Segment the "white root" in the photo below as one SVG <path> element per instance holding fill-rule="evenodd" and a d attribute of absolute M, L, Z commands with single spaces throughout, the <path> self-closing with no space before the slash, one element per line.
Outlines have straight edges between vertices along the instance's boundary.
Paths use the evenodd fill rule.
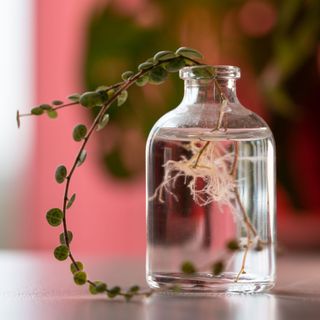
<path fill-rule="evenodd" d="M 198 154 L 205 144 L 201 142 L 190 142 L 185 148 L 193 153 L 189 159 L 183 156 L 179 161 L 169 160 L 163 165 L 165 170 L 163 181 L 156 189 L 154 193 L 149 199 L 150 201 L 158 198 L 160 202 L 164 202 L 164 192 L 172 195 L 177 202 L 178 200 L 174 193 L 174 189 L 178 178 L 183 177 L 193 199 L 196 204 L 203 206 L 215 201 L 221 205 L 228 204 L 235 196 L 234 192 L 236 181 L 230 174 L 230 166 L 233 160 L 234 154 L 228 150 L 229 144 L 219 142 L 219 143 L 210 142 L 198 160 Z"/>

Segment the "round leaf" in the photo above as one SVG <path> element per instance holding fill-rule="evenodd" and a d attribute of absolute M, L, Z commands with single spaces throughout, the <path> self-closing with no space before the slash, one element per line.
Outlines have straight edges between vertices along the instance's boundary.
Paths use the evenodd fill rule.
<path fill-rule="evenodd" d="M 170 51 L 162 51 L 158 52 L 158 53 L 154 55 L 153 60 L 156 62 L 160 62 L 168 59 L 172 59 L 178 56 L 174 53 Z"/>
<path fill-rule="evenodd" d="M 128 95 L 128 94 L 127 90 L 124 90 L 118 95 L 117 100 L 117 105 L 120 106 L 124 104 L 127 99 Z"/>
<path fill-rule="evenodd" d="M 149 80 L 149 78 L 148 74 L 144 74 L 144 75 L 137 79 L 135 82 L 136 85 L 141 87 L 147 84 Z"/>
<path fill-rule="evenodd" d="M 109 290 L 108 290 L 107 294 L 109 298 L 113 298 L 117 296 L 121 291 L 121 288 L 119 286 L 115 286 L 117 287 L 114 287 Z"/>
<path fill-rule="evenodd" d="M 62 105 L 63 103 L 63 101 L 57 100 L 53 100 L 52 103 L 54 105 Z"/>
<path fill-rule="evenodd" d="M 80 96 L 80 100 L 79 101 L 81 105 L 85 107 L 90 108 L 103 105 L 106 99 L 105 98 L 101 93 L 103 90 L 100 92 L 96 92 L 94 91 L 90 92 L 86 92 Z"/>
<path fill-rule="evenodd" d="M 223 272 L 224 268 L 224 262 L 222 261 L 217 261 L 217 262 L 213 264 L 212 269 L 212 273 L 215 275 L 219 275 Z"/>
<path fill-rule="evenodd" d="M 57 247 L 56 247 L 54 251 L 54 255 L 57 260 L 62 261 L 67 259 L 69 255 L 69 250 L 67 246 L 65 245 L 61 245 Z"/>
<path fill-rule="evenodd" d="M 73 130 L 73 139 L 76 141 L 80 141 L 85 138 L 87 131 L 87 129 L 85 125 L 81 124 L 77 125 Z"/>
<path fill-rule="evenodd" d="M 152 84 L 160 84 L 164 82 L 166 80 L 167 76 L 167 72 L 163 67 L 159 66 L 153 69 L 149 72 L 149 82 Z"/>
<path fill-rule="evenodd" d="M 233 240 L 231 240 L 227 242 L 226 247 L 231 251 L 236 251 L 240 249 L 239 242 L 235 239 Z"/>
<path fill-rule="evenodd" d="M 59 182 L 59 184 L 63 183 L 67 175 L 67 170 L 65 166 L 64 165 L 60 165 L 56 170 L 55 174 L 55 178 L 58 184 Z"/>
<path fill-rule="evenodd" d="M 57 111 L 56 111 L 52 109 L 51 110 L 47 110 L 47 116 L 48 114 L 49 118 L 54 119 L 58 117 L 58 115 Z"/>
<path fill-rule="evenodd" d="M 130 286 L 129 292 L 135 293 L 139 291 L 140 289 L 140 287 L 136 285 L 135 285 L 131 287 Z"/>
<path fill-rule="evenodd" d="M 108 124 L 109 120 L 109 114 L 105 114 L 99 122 L 96 130 L 99 131 L 101 130 Z"/>
<path fill-rule="evenodd" d="M 50 225 L 55 227 L 60 225 L 62 222 L 63 216 L 63 212 L 58 208 L 51 208 L 46 214 L 46 218 L 48 222 Z"/>
<path fill-rule="evenodd" d="M 74 274 L 79 271 L 82 271 L 84 268 L 83 264 L 81 263 L 83 262 L 77 261 L 76 260 L 76 265 L 73 263 L 71 263 L 70 268 L 71 272 Z"/>
<path fill-rule="evenodd" d="M 43 109 L 44 110 L 51 110 L 52 108 L 52 106 L 48 104 L 42 104 L 38 106 L 40 107 L 39 108 Z"/>
<path fill-rule="evenodd" d="M 178 71 L 185 66 L 186 66 L 186 64 L 183 58 L 177 58 L 167 63 L 163 66 L 168 72 L 176 72 Z"/>
<path fill-rule="evenodd" d="M 87 156 L 87 154 L 86 150 L 82 150 L 79 157 L 77 162 L 77 166 L 79 166 L 83 164 Z"/>
<path fill-rule="evenodd" d="M 76 196 L 75 192 L 68 201 L 66 207 L 68 210 L 70 208 L 75 200 Z"/>
<path fill-rule="evenodd" d="M 134 74 L 134 72 L 132 71 L 127 71 L 123 73 L 122 72 L 121 78 L 125 81 L 131 78 Z"/>
<path fill-rule="evenodd" d="M 115 91 L 114 89 L 111 89 L 107 91 L 107 96 L 108 94 L 109 99 L 114 95 Z"/>
<path fill-rule="evenodd" d="M 74 273 L 74 278 L 73 276 L 74 282 L 78 285 L 83 285 L 85 284 L 87 280 L 87 276 L 85 272 L 81 271 L 77 271 L 79 272 Z"/>
<path fill-rule="evenodd" d="M 183 263 L 181 267 L 181 271 L 184 273 L 188 274 L 192 274 L 196 272 L 196 269 L 192 262 L 188 261 L 187 261 Z"/>
<path fill-rule="evenodd" d="M 108 86 L 102 85 L 98 87 L 97 87 L 95 91 L 96 92 L 106 92 L 108 90 Z"/>
<path fill-rule="evenodd" d="M 70 101 L 78 103 L 80 99 L 80 94 L 76 93 L 73 94 L 69 96 L 68 97 L 68 98 Z"/>
<path fill-rule="evenodd" d="M 202 59 L 203 57 L 201 53 L 194 49 L 186 47 L 182 47 L 178 49 L 177 48 L 176 54 L 189 58 L 193 58 Z"/>
<path fill-rule="evenodd" d="M 63 233 L 61 233 L 59 237 L 60 243 L 64 245 L 66 245 L 66 243 L 65 234 Z M 73 235 L 71 231 L 67 231 L 68 243 L 70 244 L 73 238 Z"/>
<path fill-rule="evenodd" d="M 124 296 L 127 302 L 128 302 L 132 299 L 133 295 L 132 293 L 126 293 Z"/>
<path fill-rule="evenodd" d="M 94 281 L 94 285 L 90 284 L 89 289 L 90 293 L 94 295 L 97 294 L 102 293 L 106 291 L 107 287 L 106 283 L 105 283 L 101 281 Z"/>
<path fill-rule="evenodd" d="M 147 62 L 142 63 L 138 66 L 138 70 L 140 71 L 148 69 L 154 66 L 154 63 L 150 61 L 145 61 Z"/>
<path fill-rule="evenodd" d="M 41 115 L 45 112 L 44 111 L 43 109 L 39 107 L 34 107 L 36 108 L 31 109 L 31 114 L 36 115 Z"/>
<path fill-rule="evenodd" d="M 200 66 L 198 67 L 194 67 L 192 71 L 193 74 L 198 78 L 205 78 L 209 79 L 214 77 L 215 75 L 213 71 L 210 67 L 208 68 L 204 66 Z"/>

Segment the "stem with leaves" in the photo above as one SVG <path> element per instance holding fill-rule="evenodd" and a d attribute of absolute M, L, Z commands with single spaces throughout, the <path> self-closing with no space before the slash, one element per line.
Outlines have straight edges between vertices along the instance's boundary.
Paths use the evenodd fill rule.
<path fill-rule="evenodd" d="M 79 285 L 89 284 L 89 291 L 93 294 L 106 293 L 109 298 L 113 298 L 117 296 L 122 296 L 129 300 L 134 296 L 149 296 L 153 291 L 143 291 L 136 285 L 125 291 L 118 286 L 109 289 L 105 282 L 89 280 L 84 270 L 83 263 L 76 260 L 71 250 L 71 243 L 73 236 L 72 232 L 68 230 L 67 217 L 67 212 L 71 207 L 76 197 L 74 193 L 70 198 L 70 187 L 76 168 L 82 164 L 86 158 L 86 153 L 85 148 L 95 130 L 99 131 L 105 127 L 109 120 L 109 116 L 107 112 L 111 105 L 116 102 L 119 107 L 126 101 L 128 95 L 127 91 L 134 83 L 139 86 L 143 86 L 148 83 L 153 84 L 159 84 L 165 81 L 169 72 L 176 72 L 188 65 L 196 65 L 201 64 L 196 60 L 203 57 L 198 51 L 190 48 L 182 47 L 175 52 L 167 51 L 160 51 L 153 57 L 138 66 L 138 72 L 127 71 L 122 74 L 122 81 L 113 85 L 99 87 L 94 91 L 68 96 L 71 102 L 65 103 L 59 100 L 55 100 L 50 104 L 42 104 L 33 108 L 30 113 L 22 114 L 17 111 L 17 123 L 20 128 L 21 118 L 29 116 L 39 116 L 46 113 L 51 118 L 56 118 L 58 115 L 57 110 L 77 105 L 90 109 L 94 107 L 99 107 L 100 109 L 89 129 L 85 125 L 81 124 L 77 125 L 73 131 L 73 139 L 82 143 L 80 148 L 69 172 L 63 164 L 56 168 L 55 177 L 57 183 L 65 183 L 62 210 L 59 208 L 52 208 L 47 212 L 46 217 L 49 224 L 54 227 L 58 226 L 62 224 L 63 228 L 63 232 L 60 236 L 60 245 L 54 249 L 54 254 L 55 258 L 61 261 L 70 259 L 74 282 Z"/>

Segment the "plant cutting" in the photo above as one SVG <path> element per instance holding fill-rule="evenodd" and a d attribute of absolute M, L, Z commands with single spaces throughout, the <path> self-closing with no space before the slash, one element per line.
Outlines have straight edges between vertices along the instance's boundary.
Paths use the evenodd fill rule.
<path fill-rule="evenodd" d="M 73 129 L 72 138 L 81 144 L 71 167 L 60 165 L 55 169 L 55 182 L 65 185 L 62 204 L 47 211 L 46 218 L 49 224 L 54 227 L 62 226 L 63 231 L 60 236 L 60 244 L 54 250 L 54 257 L 61 261 L 69 259 L 71 263 L 70 267 L 75 283 L 79 285 L 88 284 L 91 294 L 106 294 L 110 298 L 122 296 L 129 300 L 135 296 L 149 296 L 154 290 L 141 290 L 137 284 L 126 290 L 117 286 L 109 288 L 106 282 L 92 280 L 88 277 L 82 262 L 76 259 L 71 249 L 72 233 L 68 227 L 68 213 L 77 197 L 71 190 L 71 183 L 75 172 L 86 160 L 86 147 L 94 132 L 102 130 L 109 122 L 108 110 L 112 105 L 122 106 L 128 97 L 128 89 L 134 84 L 141 86 L 148 84 L 160 84 L 166 80 L 168 73 L 181 71 L 190 74 L 215 90 L 213 95 L 218 97 L 216 111 L 216 123 L 205 134 L 197 135 L 192 139 L 173 142 L 177 157 L 169 157 L 155 166 L 151 163 L 158 157 L 156 153 L 154 158 L 151 151 L 149 160 L 151 164 L 147 164 L 147 180 L 151 169 L 151 182 L 157 180 L 156 184 L 148 183 L 148 219 L 152 220 L 148 225 L 148 258 L 149 264 L 148 283 L 153 288 L 164 290 L 198 291 L 193 284 L 196 278 L 200 289 L 206 291 L 210 286 L 205 282 L 201 284 L 201 278 L 219 280 L 227 278 L 234 284 L 245 282 L 247 260 L 250 251 L 267 251 L 269 255 L 273 243 L 272 235 L 260 236 L 247 211 L 247 203 L 243 204 L 239 186 L 243 189 L 238 167 L 246 162 L 261 164 L 261 155 L 243 155 L 241 139 L 218 140 L 206 139 L 206 135 L 214 135 L 230 130 L 228 123 L 232 101 L 219 81 L 219 70 L 203 65 L 197 61 L 203 57 L 198 51 L 190 48 L 182 47 L 175 51 L 160 51 L 151 58 L 140 64 L 137 71 L 126 71 L 121 76 L 123 81 L 107 86 L 100 86 L 96 90 L 69 96 L 67 103 L 56 99 L 50 103 L 36 106 L 27 114 L 17 113 L 17 123 L 20 128 L 21 117 L 47 115 L 51 118 L 56 118 L 60 109 L 76 105 L 89 109 L 98 108 L 98 112 L 89 129 L 83 124 L 79 124 Z M 209 258 L 203 266 L 198 266 L 198 259 L 189 254 L 179 258 L 175 279 L 172 278 L 172 271 L 163 273 L 153 260 L 154 250 L 172 250 L 171 242 L 162 234 L 154 238 L 154 228 L 158 229 L 161 225 L 155 223 L 161 213 L 169 217 L 172 213 L 172 208 L 168 208 L 168 203 L 186 206 L 181 210 L 183 216 L 195 207 L 206 210 L 215 203 L 222 216 L 227 209 L 231 212 L 236 223 L 240 238 L 224 239 L 223 249 L 216 250 L 220 253 Z M 148 151 L 158 146 L 158 140 L 165 140 L 156 128 L 150 135 Z M 238 254 L 242 254 L 241 263 L 236 273 L 228 273 L 230 261 Z M 158 275 L 166 277 L 170 280 L 163 282 L 158 279 Z M 179 246 L 184 245 L 184 240 L 178 240 Z M 238 286 L 239 290 L 243 290 L 243 286 Z M 161 207 L 161 211 L 153 209 Z M 192 231 L 187 237 L 192 237 Z M 207 234 L 210 243 L 212 239 Z M 207 221 L 206 227 L 210 229 Z"/>

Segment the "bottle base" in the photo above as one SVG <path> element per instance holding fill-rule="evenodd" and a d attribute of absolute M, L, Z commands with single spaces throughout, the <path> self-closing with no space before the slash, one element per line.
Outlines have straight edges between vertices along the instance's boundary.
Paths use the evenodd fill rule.
<path fill-rule="evenodd" d="M 218 276 L 214 276 L 208 273 L 199 273 L 191 275 L 187 275 L 182 273 L 159 273 L 150 275 L 147 277 L 147 281 L 150 287 L 161 292 L 173 292 L 187 294 L 224 294 L 233 293 L 237 294 L 246 293 L 246 294 L 264 292 L 273 288 L 274 284 L 273 280 L 259 278 L 256 276 L 248 274 L 241 275 L 238 281 L 236 282 L 237 274 L 232 272 L 225 272 Z"/>

